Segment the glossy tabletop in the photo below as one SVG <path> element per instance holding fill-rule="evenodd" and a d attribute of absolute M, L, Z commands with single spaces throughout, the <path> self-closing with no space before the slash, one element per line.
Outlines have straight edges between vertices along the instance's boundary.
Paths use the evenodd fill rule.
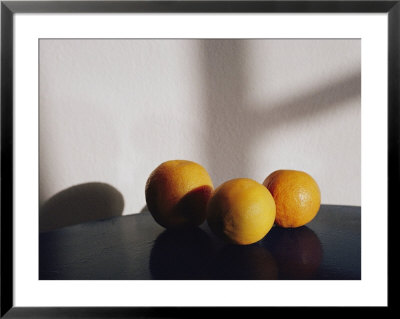
<path fill-rule="evenodd" d="M 211 233 L 206 222 L 197 228 L 184 231 L 167 231 L 156 223 L 147 210 L 141 213 L 81 224 L 39 234 L 39 280 L 46 280 L 180 280 L 253 280 L 361 280 L 361 208 L 352 206 L 322 205 L 317 216 L 308 225 L 294 229 L 285 229 L 274 226 L 262 240 L 252 245 L 240 246 L 225 243 Z"/>

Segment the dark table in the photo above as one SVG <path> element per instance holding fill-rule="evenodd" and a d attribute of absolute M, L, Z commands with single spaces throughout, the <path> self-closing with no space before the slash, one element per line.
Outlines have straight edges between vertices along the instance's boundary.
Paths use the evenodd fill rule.
<path fill-rule="evenodd" d="M 197 228 L 184 231 L 167 231 L 156 223 L 148 211 L 141 213 L 81 224 L 39 234 L 39 280 L 149 280 L 153 279 L 220 280 L 260 279 L 303 280 L 361 280 L 361 208 L 353 206 L 322 205 L 317 216 L 308 225 L 294 229 L 283 229 L 276 226 L 260 241 L 252 245 L 240 246 L 225 243 L 211 233 L 206 222 Z"/>

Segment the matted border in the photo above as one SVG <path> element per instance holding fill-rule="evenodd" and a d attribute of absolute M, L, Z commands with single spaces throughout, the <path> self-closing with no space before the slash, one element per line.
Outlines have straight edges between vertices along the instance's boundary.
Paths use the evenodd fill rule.
<path fill-rule="evenodd" d="M 224 309 L 218 307 L 219 311 L 187 307 L 154 308 L 134 307 L 86 307 L 68 307 L 64 308 L 54 307 L 41 307 L 29 308 L 13 306 L 13 161 L 13 22 L 15 13 L 118 13 L 122 12 L 177 13 L 210 13 L 214 12 L 281 13 L 388 13 L 388 153 L 388 203 L 389 211 L 397 212 L 398 205 L 396 200 L 399 183 L 399 148 L 400 138 L 398 125 L 400 96 L 400 85 L 399 81 L 400 69 L 399 49 L 400 43 L 400 1 L 245 1 L 132 1 L 1 1 L 1 283 L 1 317 L 14 318 L 38 317 L 42 318 L 81 317 L 93 318 L 112 317 L 124 318 L 131 317 L 192 317 L 202 315 L 220 315 Z M 240 314 L 239 309 L 235 309 L 235 314 Z M 253 307 L 252 310 L 261 310 Z"/>

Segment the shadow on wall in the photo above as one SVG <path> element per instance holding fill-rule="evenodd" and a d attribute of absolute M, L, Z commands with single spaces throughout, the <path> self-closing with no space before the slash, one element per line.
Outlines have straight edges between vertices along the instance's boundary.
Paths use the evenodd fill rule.
<path fill-rule="evenodd" d="M 217 186 L 229 177 L 248 176 L 252 162 L 251 153 L 252 142 L 267 131 L 285 124 L 319 116 L 332 109 L 349 104 L 343 103 L 354 98 L 360 99 L 361 93 L 361 71 L 357 69 L 339 79 L 314 87 L 300 95 L 289 97 L 274 105 L 267 103 L 255 103 L 250 100 L 246 86 L 248 82 L 248 75 L 245 62 L 247 54 L 246 40 L 219 40 L 209 39 L 201 42 L 204 64 L 203 72 L 205 91 L 211 93 L 206 97 L 207 103 L 207 118 L 209 137 L 205 146 L 206 151 L 212 159 L 209 170 L 214 177 Z M 264 144 L 267 149 L 268 140 Z M 227 158 L 235 160 L 228 162 Z"/>
<path fill-rule="evenodd" d="M 45 202 L 40 210 L 39 219 L 39 232 L 48 231 L 63 227 L 91 221 L 113 217 L 117 216 L 121 216 L 124 208 L 124 200 L 122 195 L 117 189 L 106 183 L 92 182 L 73 186 L 58 193 Z"/>

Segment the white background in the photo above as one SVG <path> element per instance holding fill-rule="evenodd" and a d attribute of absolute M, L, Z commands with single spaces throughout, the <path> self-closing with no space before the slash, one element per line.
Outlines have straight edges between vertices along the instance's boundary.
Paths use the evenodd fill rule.
<path fill-rule="evenodd" d="M 207 169 L 216 187 L 231 178 L 248 177 L 261 183 L 273 171 L 279 169 L 294 169 L 306 171 L 315 178 L 320 187 L 323 204 L 361 205 L 361 39 L 304 39 L 200 40 L 186 39 L 98 40 L 42 39 L 40 45 L 40 204 L 69 187 L 90 182 L 104 182 L 114 187 L 123 195 L 125 206 L 122 214 L 139 213 L 145 204 L 144 189 L 146 181 L 152 170 L 162 162 L 173 159 L 188 159 L 199 163 Z"/>
<path fill-rule="evenodd" d="M 21 15 L 16 16 L 15 27 L 15 208 L 14 214 L 15 236 L 15 306 L 47 306 L 88 305 L 92 306 L 215 305 L 237 306 L 244 305 L 305 305 L 387 305 L 387 245 L 386 241 L 387 211 L 387 57 L 387 18 L 386 14 L 304 15 L 277 14 L 271 15 L 127 15 L 72 15 Z M 361 161 L 362 251 L 362 280 L 351 282 L 289 282 L 209 282 L 105 281 L 91 281 L 45 282 L 37 280 L 37 208 L 39 203 L 38 192 L 38 86 L 38 37 L 69 37 L 168 38 L 173 37 L 208 38 L 212 37 L 249 38 L 362 38 L 362 94 Z M 245 297 L 236 291 L 246 291 Z"/>

